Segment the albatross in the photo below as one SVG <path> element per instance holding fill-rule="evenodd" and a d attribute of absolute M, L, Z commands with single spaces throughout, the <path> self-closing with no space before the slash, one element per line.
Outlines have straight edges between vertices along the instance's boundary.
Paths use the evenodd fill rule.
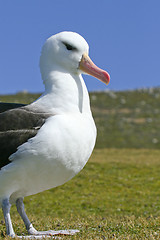
<path fill-rule="evenodd" d="M 47 39 L 42 49 L 40 59 L 40 69 L 42 78 L 45 86 L 45 90 L 41 97 L 29 105 L 0 103 L 0 200 L 6 227 L 6 234 L 12 237 L 16 237 L 12 224 L 10 213 L 11 204 L 16 204 L 17 210 L 21 217 L 25 225 L 29 235 L 54 235 L 56 231 L 37 231 L 29 220 L 24 209 L 23 198 L 61 185 L 73 178 L 76 174 L 82 170 L 92 153 L 96 139 L 96 127 L 91 113 L 89 95 L 85 84 L 81 74 L 88 74 L 93 76 L 100 80 L 104 83 L 108 84 L 110 80 L 109 74 L 105 71 L 97 67 L 88 56 L 89 46 L 83 37 L 76 33 L 66 31 L 54 35 Z M 74 229 L 73 232 L 59 232 L 65 234 L 74 233 Z"/>

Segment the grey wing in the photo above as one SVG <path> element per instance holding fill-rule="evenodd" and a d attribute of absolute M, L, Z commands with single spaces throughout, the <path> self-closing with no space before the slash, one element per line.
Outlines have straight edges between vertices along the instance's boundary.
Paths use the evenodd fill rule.
<path fill-rule="evenodd" d="M 7 111 L 0 113 L 0 168 L 1 168 L 11 162 L 8 159 L 10 155 L 16 152 L 18 146 L 19 146 L 26 142 L 29 138 L 34 137 L 37 133 L 37 132 L 45 122 L 47 118 L 51 116 L 50 114 L 37 112 L 28 106 L 30 106 L 29 104 L 27 107 L 23 107 L 11 109 Z"/>
<path fill-rule="evenodd" d="M 19 108 L 20 107 L 25 106 L 25 104 L 13 103 L 6 103 L 0 102 L 0 113 L 1 113 L 10 109 Z"/>
<path fill-rule="evenodd" d="M 30 138 L 35 136 L 37 134 L 37 130 L 12 130 L 8 131 L 0 132 L 0 169 L 4 166 L 10 163 L 9 158 L 9 157 L 12 153 L 16 152 L 16 151 L 18 147 L 19 146 L 24 143 Z"/>

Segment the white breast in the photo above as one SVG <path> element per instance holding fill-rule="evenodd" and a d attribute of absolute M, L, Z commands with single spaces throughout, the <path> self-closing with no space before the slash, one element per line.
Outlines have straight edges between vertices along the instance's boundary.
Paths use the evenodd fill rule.
<path fill-rule="evenodd" d="M 7 190 L 10 193 L 9 185 L 6 183 L 12 179 L 16 179 L 10 190 L 15 193 L 11 197 L 11 199 L 20 196 L 25 196 L 34 194 L 60 185 L 66 182 L 76 175 L 84 166 L 88 160 L 94 147 L 96 138 L 96 128 L 93 119 L 90 114 L 84 114 L 78 113 L 76 114 L 57 115 L 49 118 L 39 131 L 37 135 L 26 143 L 20 146 L 17 152 L 9 157 L 13 162 L 4 168 L 5 173 L 6 185 L 3 189 Z"/>

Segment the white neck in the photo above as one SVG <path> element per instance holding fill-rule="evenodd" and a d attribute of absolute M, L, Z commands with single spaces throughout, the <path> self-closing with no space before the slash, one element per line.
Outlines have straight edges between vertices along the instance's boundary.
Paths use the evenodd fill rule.
<path fill-rule="evenodd" d="M 76 74 L 72 75 L 68 73 L 59 71 L 55 71 L 53 70 L 48 74 L 48 78 L 44 81 L 45 87 L 45 91 L 43 95 L 37 100 L 41 106 L 43 108 L 54 113 L 75 112 L 87 113 L 91 114 L 89 97 L 87 89 L 83 79 L 81 75 Z"/>

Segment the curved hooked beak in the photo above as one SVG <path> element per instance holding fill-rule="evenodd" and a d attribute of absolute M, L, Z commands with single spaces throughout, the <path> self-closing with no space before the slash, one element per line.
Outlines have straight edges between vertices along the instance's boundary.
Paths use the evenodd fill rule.
<path fill-rule="evenodd" d="M 100 80 L 104 83 L 108 85 L 110 81 L 110 75 L 105 71 L 96 66 L 89 57 L 87 53 L 84 53 L 81 60 L 79 64 L 79 69 L 83 72 L 93 76 L 94 77 Z"/>

